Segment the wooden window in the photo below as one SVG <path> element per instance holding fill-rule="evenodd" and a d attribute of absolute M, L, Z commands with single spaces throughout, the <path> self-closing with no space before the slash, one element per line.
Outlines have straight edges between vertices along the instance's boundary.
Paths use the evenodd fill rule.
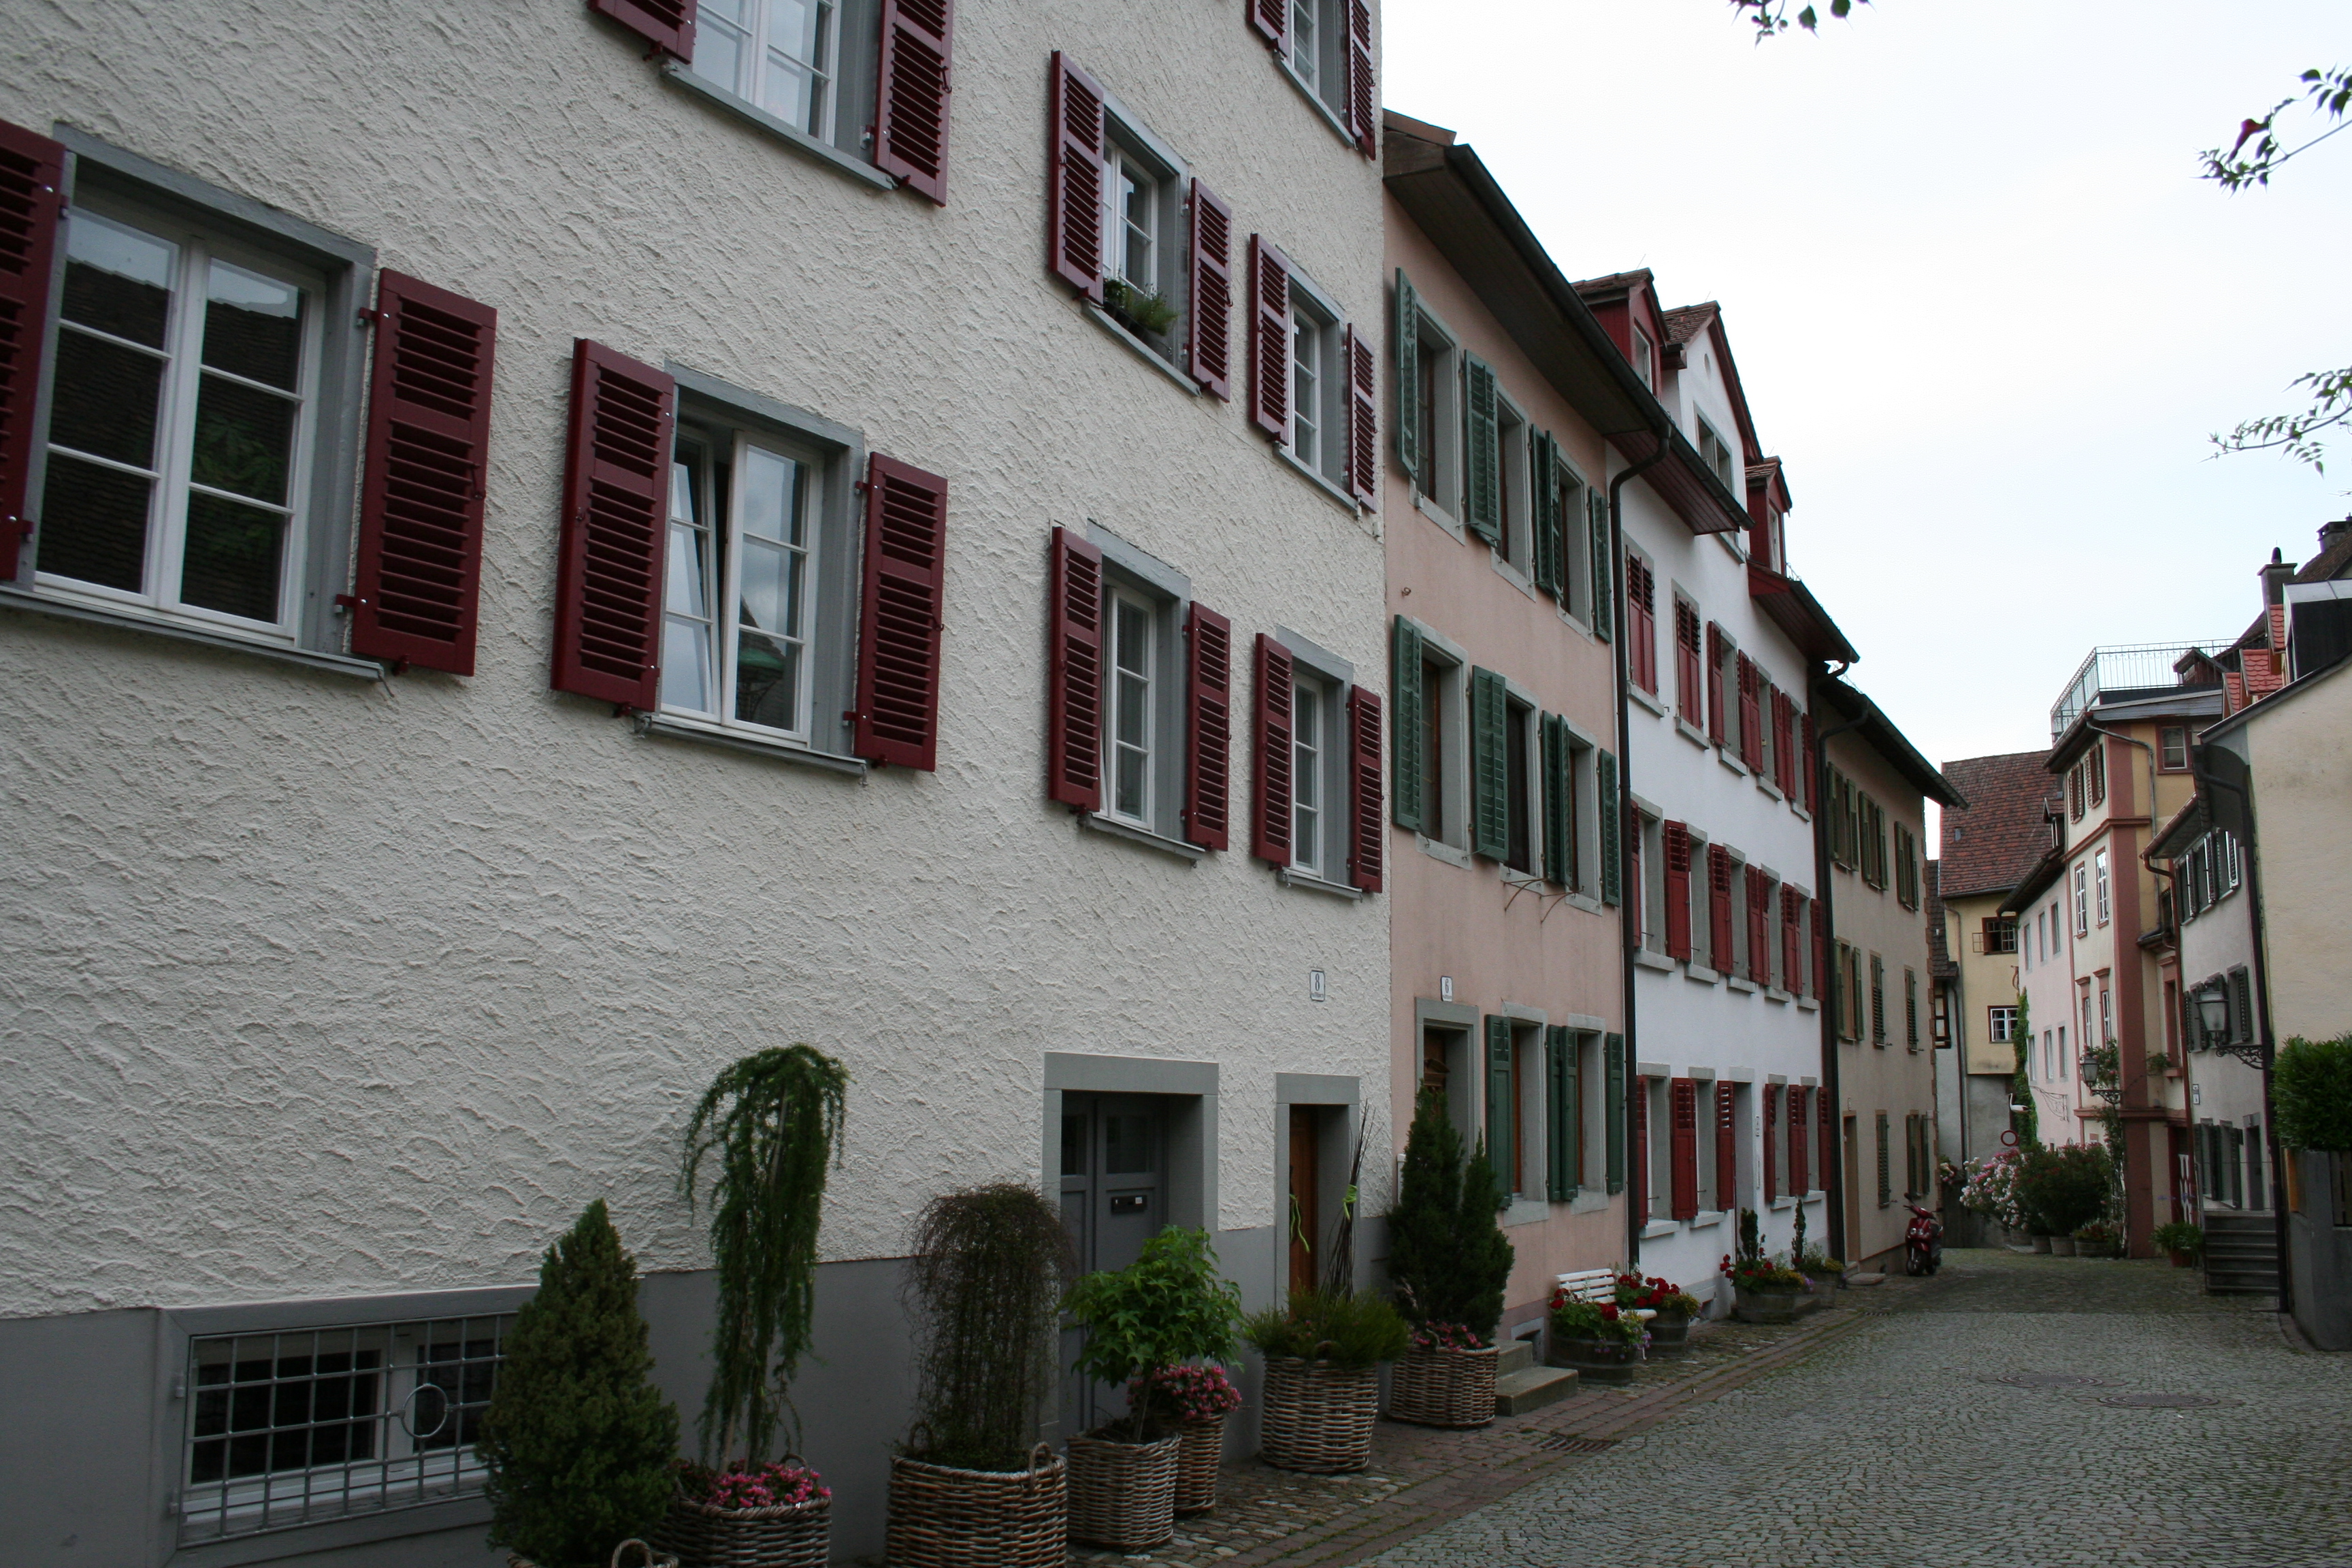
<path fill-rule="evenodd" d="M 1885 967 L 1883 956 L 1874 952 L 1869 957 L 1870 975 L 1871 1038 L 1874 1045 L 1884 1046 L 1887 1041 Z"/>
<path fill-rule="evenodd" d="M 1625 563 L 1629 672 L 1633 683 L 1654 696 L 1658 691 L 1654 614 L 1654 572 L 1650 563 L 1628 552 Z"/>
<path fill-rule="evenodd" d="M 1486 1019 L 1486 1150 L 1500 1186 L 1507 1194 L 1520 1192 L 1517 1083 L 1514 1020 L 1504 1015 L 1488 1015 Z"/>
<path fill-rule="evenodd" d="M 1287 649 L 1262 632 L 1255 638 L 1254 749 L 1255 756 L 1253 854 L 1276 867 L 1287 867 L 1293 859 L 1293 661 Z"/>
<path fill-rule="evenodd" d="M 1728 975 L 1736 972 L 1734 889 L 1735 862 L 1728 849 L 1718 844 L 1709 844 L 1707 851 L 1710 951 L 1708 965 L 1721 974 Z"/>
<path fill-rule="evenodd" d="M 1694 605 L 1678 595 L 1674 599 L 1677 680 L 1677 710 L 1682 719 L 1694 729 L 1705 729 L 1705 706 L 1702 668 L 1700 617 Z"/>
<path fill-rule="evenodd" d="M 690 47 L 683 53 L 694 73 L 820 142 L 834 142 L 839 98 L 838 68 L 842 41 L 838 6 L 830 0 L 701 0 Z M 936 9 L 940 0 L 918 1 L 917 10 Z M 887 71 L 882 79 L 887 92 L 890 79 Z M 890 8 L 905 12 L 903 2 Z"/>
<path fill-rule="evenodd" d="M 1593 588 L 1590 600 L 1590 625 L 1595 637 L 1605 643 L 1614 636 L 1615 556 L 1609 505 L 1601 489 L 1588 486 L 1584 495 L 1590 535 L 1588 567 Z"/>
<path fill-rule="evenodd" d="M 2160 770 L 2168 772 L 2185 772 L 2189 768 L 2188 732 L 2185 727 L 2168 726 L 2159 729 L 2158 756 Z"/>
<path fill-rule="evenodd" d="M 943 608 L 947 480 L 877 452 L 869 458 L 853 747 L 856 753 L 876 763 L 935 770 Z M 737 595 L 738 617 L 753 601 Z M 743 561 L 748 567 L 754 556 L 748 541 Z"/>
<path fill-rule="evenodd" d="M 1228 848 L 1230 833 L 1230 742 L 1233 700 L 1231 675 L 1231 626 L 1226 617 L 1195 602 L 1189 607 L 1185 626 L 1187 749 L 1182 823 L 1186 840 L 1207 849 Z"/>
<path fill-rule="evenodd" d="M 1104 208 L 1105 95 L 1097 81 L 1056 50 L 1051 62 L 1049 113 L 1053 137 L 1052 159 L 1047 171 L 1048 258 L 1050 269 L 1086 297 L 1098 302 L 1104 299 Z"/>
<path fill-rule="evenodd" d="M 1705 673 L 1707 718 L 1706 731 L 1710 741 L 1719 746 L 1725 743 L 1727 732 L 1726 705 L 1726 668 L 1729 656 L 1728 646 L 1719 624 L 1711 622 L 1707 624 Z"/>
<path fill-rule="evenodd" d="M 1687 824 L 1668 819 L 1663 823 L 1661 835 L 1664 869 L 1664 942 L 1668 957 L 1680 961 L 1689 961 L 1693 955 L 1692 909 L 1692 846 Z"/>
<path fill-rule="evenodd" d="M 1428 807 L 1433 760 L 1440 752 L 1434 716 L 1428 708 L 1433 689 L 1419 627 L 1400 615 L 1392 619 L 1391 694 L 1394 709 L 1391 770 L 1391 815 L 1398 826 L 1440 837 L 1439 825 Z"/>
<path fill-rule="evenodd" d="M 1604 1088 L 1603 1108 L 1605 1162 L 1605 1185 L 1612 1195 L 1625 1190 L 1627 1183 L 1627 1070 L 1623 1036 L 1614 1033 L 1606 1034 L 1603 1044 Z"/>
<path fill-rule="evenodd" d="M 1190 299 L 1187 370 L 1206 392 L 1223 401 L 1231 398 L 1230 316 L 1233 296 L 1232 209 L 1196 177 L 1192 183 L 1192 221 L 1189 287 Z"/>
<path fill-rule="evenodd" d="M 1500 549 L 1504 521 L 1503 478 L 1497 386 L 1493 368 L 1475 355 L 1465 354 L 1465 523 L 1470 531 Z"/>
<path fill-rule="evenodd" d="M 1382 718 L 1381 698 L 1357 686 L 1350 689 L 1347 700 L 1349 775 L 1348 783 L 1348 882 L 1361 891 L 1376 893 L 1382 889 L 1386 836 L 1381 784 Z"/>
<path fill-rule="evenodd" d="M 874 134 L 875 165 L 935 203 L 945 204 L 950 92 L 952 0 L 880 0 L 878 79 Z"/>
<path fill-rule="evenodd" d="M 1048 661 L 1047 759 L 1049 798 L 1086 812 L 1101 808 L 1105 591 L 1100 551 L 1058 525 L 1052 535 Z"/>
<path fill-rule="evenodd" d="M 663 543 L 669 521 L 671 438 L 675 416 L 675 382 L 667 374 L 583 339 L 575 346 L 556 605 L 553 688 L 647 711 L 658 702 L 659 662 L 656 642 Z"/>
<path fill-rule="evenodd" d="M 1671 1218 L 1685 1221 L 1695 1218 L 1698 1211 L 1698 1121 L 1696 1080 L 1678 1077 L 1668 1081 L 1669 1105 Z"/>
<path fill-rule="evenodd" d="M 1762 1144 L 1762 1181 L 1764 1199 L 1768 1205 L 1777 1199 L 1780 1191 L 1780 1101 L 1783 1085 L 1768 1083 L 1763 1087 Z"/>
<path fill-rule="evenodd" d="M 1508 858 L 1510 800 L 1507 681 L 1498 672 L 1474 668 L 1470 682 L 1470 742 L 1472 783 L 1471 847 L 1475 854 L 1500 861 Z"/>
<path fill-rule="evenodd" d="M 1621 791 L 1617 756 L 1606 750 L 1594 749 L 1595 791 L 1600 826 L 1601 897 L 1604 905 L 1620 906 L 1624 896 L 1624 845 L 1627 807 Z"/>

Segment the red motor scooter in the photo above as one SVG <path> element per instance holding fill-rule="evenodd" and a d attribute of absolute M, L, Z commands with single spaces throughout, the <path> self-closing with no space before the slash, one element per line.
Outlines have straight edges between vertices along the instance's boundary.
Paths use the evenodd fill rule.
<path fill-rule="evenodd" d="M 1940 1266 L 1943 1226 L 1930 1210 L 1915 1204 L 1910 1205 L 1912 1215 L 1906 1232 L 1906 1273 L 1913 1276 L 1933 1275 Z"/>

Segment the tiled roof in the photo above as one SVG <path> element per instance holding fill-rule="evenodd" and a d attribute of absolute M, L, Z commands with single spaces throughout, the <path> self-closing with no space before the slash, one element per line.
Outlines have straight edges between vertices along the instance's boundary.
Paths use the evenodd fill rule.
<path fill-rule="evenodd" d="M 1652 282 L 1653 275 L 1647 268 L 1576 281 L 1573 286 L 1580 294 L 1588 296 L 1611 293 Z"/>
<path fill-rule="evenodd" d="M 2051 782 L 2046 764 L 2049 752 L 2041 751 L 1963 759 L 1943 764 L 1942 773 L 1969 803 L 1967 808 L 1943 810 L 1939 855 L 1942 896 L 1961 897 L 2008 890 L 2039 860 L 2050 845 L 2044 816 Z"/>
<path fill-rule="evenodd" d="M 1956 979 L 1958 970 L 1947 951 L 1946 923 L 1940 889 L 1940 861 L 1929 858 L 1926 863 L 1926 918 L 1929 948 L 1929 967 L 1931 975 L 1939 979 Z"/>
<path fill-rule="evenodd" d="M 1721 312 L 1717 301 L 1706 301 L 1696 305 L 1674 308 L 1663 312 L 1663 321 L 1669 345 L 1684 345 L 1701 333 Z"/>

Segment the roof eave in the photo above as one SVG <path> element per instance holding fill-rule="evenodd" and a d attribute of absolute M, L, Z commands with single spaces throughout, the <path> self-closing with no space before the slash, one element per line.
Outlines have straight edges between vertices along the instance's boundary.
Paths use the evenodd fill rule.
<path fill-rule="evenodd" d="M 1773 572 L 1752 562 L 1748 565 L 1750 596 L 1808 658 L 1853 664 L 1861 658 L 1810 590 L 1798 579 Z"/>

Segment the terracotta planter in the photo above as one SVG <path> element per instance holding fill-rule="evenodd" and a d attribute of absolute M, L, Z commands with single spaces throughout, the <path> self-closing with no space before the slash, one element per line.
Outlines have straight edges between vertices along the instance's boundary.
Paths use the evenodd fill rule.
<path fill-rule="evenodd" d="M 1797 1289 L 1773 1290 L 1757 1290 L 1742 1286 L 1735 1289 L 1736 1302 L 1735 1312 L 1741 1321 L 1756 1324 L 1786 1324 L 1795 1321 L 1802 1292 Z"/>
<path fill-rule="evenodd" d="M 1175 1510 L 1179 1515 L 1208 1511 L 1216 1506 L 1218 1476 L 1221 1465 L 1224 1415 L 1181 1423 Z"/>
<path fill-rule="evenodd" d="M 1173 1535 L 1181 1439 L 1175 1436 L 1148 1443 L 1119 1442 L 1097 1434 L 1076 1436 L 1068 1441 L 1068 1539 L 1124 1552 L 1133 1552 L 1168 1542 Z"/>
<path fill-rule="evenodd" d="M 1648 1327 L 1651 1337 L 1649 1351 L 1652 1355 L 1670 1359 L 1678 1358 L 1687 1353 L 1689 1334 L 1692 1320 L 1686 1316 L 1670 1316 L 1661 1312 L 1650 1320 Z"/>
<path fill-rule="evenodd" d="M 1643 1354 L 1641 1345 L 1620 1341 L 1560 1337 L 1555 1336 L 1552 1345 L 1554 1364 L 1576 1369 L 1580 1382 L 1602 1384 L 1629 1384 Z"/>
<path fill-rule="evenodd" d="M 1486 1425 L 1494 1419 L 1500 1346 L 1489 1346 L 1482 1350 L 1413 1349 L 1392 1366 L 1388 1414 L 1394 1420 L 1439 1427 L 1462 1428 Z"/>
<path fill-rule="evenodd" d="M 1365 1469 L 1369 1465 L 1371 1436 L 1378 1411 L 1378 1367 L 1343 1368 L 1328 1362 L 1270 1355 L 1266 1358 L 1261 1426 L 1261 1458 L 1270 1466 L 1306 1473 L 1332 1474 Z"/>

